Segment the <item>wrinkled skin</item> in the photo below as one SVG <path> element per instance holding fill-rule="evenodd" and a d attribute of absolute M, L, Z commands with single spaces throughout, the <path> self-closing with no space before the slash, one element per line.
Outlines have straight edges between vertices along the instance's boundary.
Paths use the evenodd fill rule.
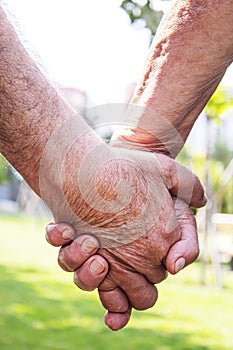
<path fill-rule="evenodd" d="M 155 159 L 146 160 L 131 151 L 126 154 L 134 158 L 140 166 L 141 175 L 146 173 L 146 178 L 153 179 L 153 172 L 156 175 L 152 182 L 152 192 L 156 194 L 150 201 L 150 210 L 146 212 L 139 222 L 139 226 L 131 226 L 131 229 L 139 231 L 141 229 L 140 224 L 143 220 L 148 220 L 148 214 L 152 223 L 148 230 L 140 233 L 138 238 L 128 243 L 102 249 L 98 251 L 97 259 L 101 259 L 101 263 L 104 268 L 91 285 L 90 265 L 94 258 L 90 261 L 86 260 L 88 256 L 80 255 L 80 247 L 82 242 L 77 242 L 81 235 L 69 245 L 64 246 L 61 250 L 59 256 L 59 263 L 62 268 L 69 271 L 75 271 L 74 281 L 80 288 L 92 290 L 99 284 L 99 295 L 104 306 L 108 311 L 105 320 L 109 327 L 114 330 L 121 328 L 129 321 L 131 307 L 141 310 L 153 306 L 157 298 L 157 291 L 153 284 L 162 281 L 167 275 L 164 264 L 166 260 L 166 267 L 171 273 L 175 273 L 175 263 L 187 248 L 186 244 L 192 242 L 192 251 L 185 261 L 186 265 L 194 260 L 198 253 L 195 222 L 191 211 L 186 203 L 181 200 L 175 200 L 175 207 L 167 188 L 175 194 L 179 193 L 186 201 L 188 196 L 189 201 L 197 206 L 202 206 L 205 202 L 204 193 L 199 181 L 194 175 L 190 175 L 186 168 L 181 166 L 177 168 L 171 165 L 173 161 L 164 156 L 160 155 Z M 119 225 L 123 219 L 125 225 L 132 220 L 133 213 L 132 208 L 128 208 L 126 215 L 120 212 L 113 218 L 112 225 Z M 48 240 L 56 246 L 64 243 L 55 225 L 47 234 Z M 109 170 L 111 179 L 118 174 L 117 182 L 121 179 L 122 171 L 117 172 L 113 165 L 113 171 Z M 100 283 L 107 272 L 106 262 L 103 257 L 107 259 L 109 266 L 109 271 L 105 279 Z M 129 175 L 127 180 L 135 180 L 135 174 Z M 183 183 L 183 191 L 178 191 L 181 179 Z M 189 197 L 189 192 L 193 185 L 193 194 Z M 63 224 L 61 232 L 68 228 Z M 96 246 L 91 253 L 94 254 L 98 247 Z M 84 261 L 87 262 L 79 268 Z M 184 178 L 189 179 L 184 182 Z M 102 190 L 101 181 L 99 183 Z M 158 211 L 158 202 L 160 206 Z M 81 231 L 87 233 L 94 233 Z"/>
<path fill-rule="evenodd" d="M 69 245 L 67 245 L 60 250 L 59 259 L 60 266 L 67 271 L 72 271 L 76 269 L 74 276 L 74 280 L 77 286 L 85 290 L 92 290 L 100 284 L 99 291 L 101 300 L 108 311 L 105 317 L 106 324 L 113 330 L 118 330 L 126 325 L 131 315 L 131 306 L 124 312 L 128 305 L 127 296 L 132 300 L 137 303 L 137 307 L 141 309 L 150 307 L 157 298 L 157 290 L 147 283 L 145 286 L 145 280 L 142 275 L 136 273 L 125 264 L 123 264 L 116 258 L 109 257 L 107 253 L 102 251 L 103 256 L 106 256 L 109 261 L 111 261 L 109 273 L 106 280 L 101 284 L 100 283 L 106 275 L 108 270 L 107 262 L 99 255 L 94 255 L 88 259 L 88 255 L 83 253 L 80 248 L 82 247 L 82 241 L 86 235 L 82 235 L 77 238 Z M 166 261 L 169 256 L 170 262 L 178 260 L 180 256 L 186 255 L 186 265 L 195 260 L 198 254 L 198 246 L 195 223 L 192 212 L 184 201 L 179 201 L 176 207 L 176 214 L 181 218 L 179 223 L 182 236 L 180 240 L 170 248 Z M 53 225 L 47 236 L 50 241 L 52 240 L 55 246 L 63 238 L 58 238 L 63 230 L 68 228 L 72 230 L 67 224 Z M 105 269 L 98 274 L 93 274 L 90 267 L 94 259 L 101 262 Z M 156 269 L 161 277 L 164 272 L 164 279 L 167 273 L 161 268 Z M 98 247 L 98 240 L 94 249 L 97 251 Z M 124 293 L 122 292 L 122 283 L 124 287 Z M 144 245 L 142 250 L 146 254 Z M 121 287 L 116 287 L 117 282 Z M 145 268 L 149 272 L 152 270 Z M 53 236 L 57 236 L 57 242 L 55 237 Z M 118 271 L 121 275 L 117 275 Z"/>

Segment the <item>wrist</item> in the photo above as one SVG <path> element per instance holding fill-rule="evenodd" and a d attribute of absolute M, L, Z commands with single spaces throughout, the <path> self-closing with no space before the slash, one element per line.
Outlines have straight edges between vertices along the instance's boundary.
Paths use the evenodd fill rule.
<path fill-rule="evenodd" d="M 56 221 L 60 221 L 69 222 L 77 227 L 80 232 L 84 229 L 82 225 L 84 223 L 90 224 L 91 220 L 96 220 L 96 215 L 93 210 L 99 206 L 95 199 L 98 198 L 99 187 L 98 182 L 98 173 L 107 158 L 111 158 L 110 149 L 90 128 L 83 120 L 76 115 L 65 121 L 62 125 L 55 130 L 46 144 L 41 158 L 39 171 L 40 189 L 41 197 L 47 204 L 51 210 Z"/>
<path fill-rule="evenodd" d="M 137 127 L 133 128 L 127 127 L 121 127 L 114 132 L 111 139 L 110 145 L 113 147 L 125 148 L 133 150 L 141 151 L 146 152 L 154 152 L 163 154 L 168 156 L 172 158 L 176 157 L 178 153 L 177 146 L 182 148 L 183 144 L 183 140 L 179 137 L 175 138 L 179 141 L 175 144 L 172 140 L 172 137 L 169 141 L 168 135 L 169 137 L 169 132 L 165 133 L 159 137 L 157 137 L 152 133 L 142 128 Z"/>

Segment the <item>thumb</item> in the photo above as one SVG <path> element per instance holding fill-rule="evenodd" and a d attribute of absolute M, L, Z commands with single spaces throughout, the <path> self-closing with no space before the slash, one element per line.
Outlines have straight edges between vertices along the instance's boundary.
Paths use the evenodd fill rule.
<path fill-rule="evenodd" d="M 195 218 L 192 211 L 185 202 L 177 198 L 174 205 L 177 218 L 181 234 L 181 239 L 177 242 L 171 246 L 166 257 L 166 262 L 165 260 L 167 270 L 172 274 L 175 274 L 188 265 L 195 261 L 199 253 L 199 249 L 197 231 Z"/>

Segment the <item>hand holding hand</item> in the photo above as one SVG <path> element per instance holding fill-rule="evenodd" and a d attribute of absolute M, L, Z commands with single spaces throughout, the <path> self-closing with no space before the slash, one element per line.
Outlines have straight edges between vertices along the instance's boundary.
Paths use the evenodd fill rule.
<path fill-rule="evenodd" d="M 168 269 L 171 273 L 175 273 L 177 268 L 182 267 L 180 263 L 184 263 L 183 259 L 185 257 L 185 265 L 193 261 L 198 253 L 198 246 L 196 236 L 195 222 L 191 212 L 187 205 L 182 201 L 177 201 L 175 207 L 178 215 L 179 227 L 175 223 L 175 219 L 172 213 L 173 209 L 173 203 L 169 197 L 168 191 L 163 189 L 164 196 L 168 201 L 168 206 L 166 210 L 160 205 L 161 213 L 164 212 L 163 223 L 156 224 L 158 217 L 153 218 L 155 224 L 151 231 L 144 234 L 138 239 L 130 243 L 123 246 L 123 249 L 118 247 L 101 250 L 100 253 L 110 261 L 110 271 L 108 277 L 100 286 L 100 295 L 103 303 L 109 311 L 106 321 L 113 328 L 119 328 L 129 319 L 129 313 L 127 312 L 129 305 L 122 290 L 128 295 L 131 305 L 138 309 L 146 308 L 152 305 L 156 301 L 157 295 L 156 289 L 148 282 L 155 283 L 165 278 L 166 272 L 161 263 L 167 255 L 166 264 Z M 160 173 L 160 178 L 157 183 L 161 181 L 161 172 L 163 172 L 162 183 L 167 185 L 171 192 L 175 195 L 179 194 L 185 199 L 191 201 L 192 205 L 201 206 L 205 202 L 203 190 L 198 179 L 185 168 L 179 165 L 167 157 L 158 154 L 156 164 L 156 174 Z M 98 284 L 107 271 L 106 263 L 104 264 L 103 258 L 99 256 L 94 256 L 89 260 L 79 269 L 75 272 L 75 280 L 78 285 L 85 289 L 92 289 Z M 84 236 L 80 236 L 70 245 L 62 248 L 59 259 L 61 266 L 65 269 L 74 270 L 78 268 L 87 256 L 80 254 L 80 246 L 78 242 Z M 91 283 L 91 262 L 99 260 L 104 268 L 101 274 L 96 278 L 92 278 L 93 283 Z M 59 245 L 67 242 L 63 241 L 59 235 L 54 236 L 57 228 L 54 228 L 48 235 L 50 241 L 55 245 Z M 175 232 L 166 238 L 166 226 L 170 216 L 173 223 Z M 143 285 L 147 291 L 144 300 L 139 296 L 138 291 L 142 290 Z M 182 179 L 183 184 L 182 191 L 178 190 Z M 169 247 L 178 240 L 173 246 L 168 253 Z M 190 187 L 194 190 L 189 196 Z M 149 168 L 151 174 L 152 164 L 150 163 Z M 158 161 L 161 168 L 158 173 Z M 159 210 L 155 207 L 154 215 Z M 137 273 L 132 273 L 132 267 Z M 144 276 L 137 275 L 141 272 Z M 156 184 L 157 176 L 154 181 Z M 178 239 L 181 234 L 181 240 Z M 144 220 L 148 220 L 147 216 Z"/>

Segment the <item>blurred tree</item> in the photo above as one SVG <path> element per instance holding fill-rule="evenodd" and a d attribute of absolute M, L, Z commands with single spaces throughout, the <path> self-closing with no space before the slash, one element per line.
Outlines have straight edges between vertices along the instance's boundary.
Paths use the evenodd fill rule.
<path fill-rule="evenodd" d="M 206 126 L 206 147 L 203 153 L 198 154 L 186 146 L 179 155 L 177 159 L 189 167 L 192 162 L 192 169 L 202 180 L 208 196 L 208 205 L 199 212 L 199 228 L 202 233 L 202 253 L 200 257 L 202 264 L 201 282 L 205 285 L 207 278 L 207 269 L 209 258 L 212 263 L 212 267 L 214 268 L 215 282 L 218 287 L 222 286 L 221 269 L 220 257 L 217 250 L 211 247 L 212 236 L 216 231 L 211 220 L 212 216 L 215 212 L 232 213 L 233 207 L 233 150 L 230 149 L 224 137 L 220 132 L 222 124 L 223 118 L 232 118 L 231 116 L 223 113 L 228 109 L 233 106 L 233 97 L 229 90 L 221 86 L 219 86 L 208 102 L 205 108 Z M 212 139 L 214 135 L 215 140 Z"/>
<path fill-rule="evenodd" d="M 229 108 L 233 106 L 233 98 L 225 87 L 219 86 L 208 102 L 205 108 L 205 113 L 207 121 L 206 134 L 206 150 L 204 166 L 204 184 L 209 200 L 204 212 L 203 229 L 204 236 L 203 237 L 203 250 L 201 255 L 202 267 L 202 273 L 201 280 L 203 284 L 205 284 L 206 278 L 206 271 L 209 247 L 208 246 L 208 237 L 216 233 L 216 227 L 214 228 L 212 220 L 212 215 L 217 211 L 227 210 L 227 200 L 229 200 L 229 196 L 224 196 L 224 192 L 228 183 L 222 182 L 224 175 L 224 171 L 226 166 L 218 153 L 218 159 L 214 159 L 214 152 L 216 156 L 216 151 L 220 151 L 219 146 L 216 150 L 216 141 L 215 144 L 215 150 L 212 152 L 211 145 L 211 127 L 214 121 L 220 128 L 223 115 L 223 113 Z M 221 287 L 222 283 L 221 263 L 218 251 L 214 247 L 211 250 L 211 259 L 215 274 L 216 282 L 215 280 L 216 286 Z M 227 152 L 224 155 L 224 160 L 227 156 Z M 225 147 L 224 152 L 226 151 Z"/>
<path fill-rule="evenodd" d="M 228 108 L 233 106 L 233 98 L 231 94 L 229 94 L 228 89 L 220 85 L 210 99 L 207 104 L 205 108 L 205 112 L 208 120 L 212 120 L 219 125 L 221 124 L 221 120 L 222 114 Z"/>
<path fill-rule="evenodd" d="M 219 190 L 215 184 L 215 189 L 211 184 L 211 172 L 209 171 L 211 168 L 211 161 L 214 159 L 221 162 L 223 166 L 223 170 L 227 166 L 230 161 L 232 157 L 231 152 L 227 148 L 227 147 L 224 143 L 219 141 L 219 139 L 215 142 L 215 146 L 213 152 L 211 149 L 211 132 L 210 132 L 213 121 L 219 128 L 221 125 L 223 114 L 226 110 L 233 106 L 233 98 L 226 88 L 219 86 L 208 102 L 205 108 L 205 114 L 207 119 L 206 138 L 206 144 L 205 175 L 204 184 L 208 195 L 211 199 L 214 195 L 214 191 Z"/>
<path fill-rule="evenodd" d="M 4 184 L 9 182 L 10 180 L 10 167 L 8 163 L 2 155 L 0 153 L 0 184 Z"/>
<path fill-rule="evenodd" d="M 187 148 L 184 148 L 177 159 L 189 167 L 191 157 L 193 169 L 203 181 L 206 187 L 207 193 L 210 199 L 214 197 L 216 191 L 219 191 L 221 186 L 221 179 L 224 172 L 233 158 L 233 151 L 229 147 L 223 135 L 220 134 L 223 119 L 230 117 L 223 113 L 232 106 L 233 108 L 233 98 L 227 89 L 222 86 L 219 86 L 208 102 L 204 110 L 206 119 L 206 148 L 202 154 L 198 154 L 190 150 L 187 153 Z M 223 197 L 224 203 L 224 211 L 227 212 L 226 200 Z M 222 209 L 220 204 L 219 210 Z M 215 139 L 212 139 L 214 135 Z M 229 205 L 232 207 L 230 202 Z M 215 130 L 215 133 L 212 131 Z"/>
<path fill-rule="evenodd" d="M 163 15 L 163 12 L 161 11 L 154 10 L 153 5 L 153 0 L 134 0 L 136 1 L 128 0 L 124 0 L 121 4 L 121 8 L 125 10 L 129 17 L 132 23 L 139 21 L 144 21 L 144 23 L 145 27 L 149 29 L 151 33 L 151 39 L 152 41 L 154 35 L 155 35 L 157 28 Z"/>
<path fill-rule="evenodd" d="M 233 152 L 226 144 L 220 135 L 218 134 L 214 147 L 214 149 L 211 155 L 212 158 L 222 163 L 224 168 L 227 166 L 233 157 Z"/>

